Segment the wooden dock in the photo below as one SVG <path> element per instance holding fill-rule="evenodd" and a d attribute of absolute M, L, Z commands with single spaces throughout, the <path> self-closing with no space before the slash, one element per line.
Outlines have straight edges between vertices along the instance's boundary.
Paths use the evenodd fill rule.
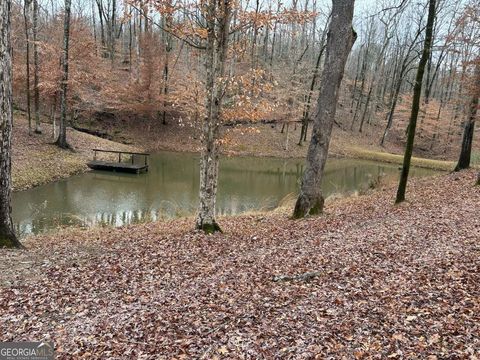
<path fill-rule="evenodd" d="M 137 174 L 148 171 L 148 156 L 151 154 L 145 153 L 141 153 L 121 151 L 107 150 L 97 149 L 93 149 L 94 156 L 92 161 L 87 162 L 87 166 L 91 168 L 91 169 L 118 172 L 133 173 Z M 103 153 L 118 154 L 118 161 L 105 161 L 97 159 L 97 153 Z M 143 158 L 143 160 L 139 163 L 135 161 L 135 156 Z M 128 161 L 123 161 L 125 158 L 124 154 L 130 157 Z"/>

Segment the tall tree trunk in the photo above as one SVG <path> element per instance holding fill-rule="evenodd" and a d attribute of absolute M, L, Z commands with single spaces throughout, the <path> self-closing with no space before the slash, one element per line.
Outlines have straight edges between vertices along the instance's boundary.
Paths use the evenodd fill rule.
<path fill-rule="evenodd" d="M 355 97 L 357 89 L 357 85 L 359 78 L 361 62 L 362 57 L 361 56 L 361 55 L 364 45 L 361 45 L 359 50 L 358 51 L 357 60 L 357 64 L 355 74 L 354 84 L 352 90 L 352 99 L 350 107 L 350 113 L 353 113 L 353 107 L 355 103 Z"/>
<path fill-rule="evenodd" d="M 388 34 L 388 28 L 385 28 L 384 41 L 380 52 L 376 59 L 375 64 L 373 69 L 373 73 L 366 100 L 364 110 L 361 118 L 359 130 L 360 134 L 363 130 L 364 122 L 368 112 L 374 86 L 380 87 L 378 83 L 377 83 L 380 70 L 379 68 L 381 65 L 385 55 L 385 52 L 393 35 Z"/>
<path fill-rule="evenodd" d="M 364 93 L 365 84 L 367 79 L 367 68 L 369 68 L 369 63 L 368 65 L 370 53 L 372 40 L 372 36 L 374 35 L 373 24 L 373 18 L 372 20 L 372 24 L 368 33 L 369 33 L 365 47 L 365 51 L 360 74 L 361 78 L 361 82 L 359 94 L 359 98 L 357 99 L 357 103 L 355 109 L 354 115 L 351 123 L 350 130 L 353 131 L 354 125 L 356 121 L 358 115 L 363 103 Z"/>
<path fill-rule="evenodd" d="M 422 88 L 422 82 L 426 64 L 429 57 L 431 46 L 434 20 L 435 14 L 436 0 L 430 0 L 427 23 L 426 27 L 425 38 L 422 55 L 418 67 L 414 88 L 411 113 L 408 128 L 408 133 L 402 170 L 395 203 L 404 202 L 409 172 L 415 136 L 416 126 L 420 105 L 420 100 Z"/>
<path fill-rule="evenodd" d="M 395 74 L 392 83 L 392 88 L 394 91 L 392 94 L 390 104 L 390 109 L 387 115 L 387 123 L 385 128 L 383 134 L 380 144 L 383 147 L 388 133 L 391 128 L 393 123 L 393 118 L 403 81 L 408 71 L 410 64 L 416 57 L 410 57 L 411 53 L 415 47 L 416 42 L 421 33 L 421 28 L 419 27 L 414 38 L 411 42 L 406 52 L 400 67 L 399 68 L 399 73 L 395 81 Z M 396 85 L 393 87 L 394 83 Z"/>
<path fill-rule="evenodd" d="M 31 0 L 24 0 L 24 17 L 25 27 L 26 49 L 26 98 L 27 102 L 26 106 L 27 108 L 27 115 L 29 131 L 29 134 L 32 134 L 31 108 L 31 102 L 30 79 L 30 47 L 31 35 L 30 37 L 31 29 Z"/>
<path fill-rule="evenodd" d="M 166 119 L 166 115 L 167 99 L 169 88 L 169 72 L 170 54 L 172 50 L 172 36 L 168 32 L 164 32 L 165 60 L 163 74 L 163 101 L 162 120 L 162 124 L 165 125 L 167 124 Z M 171 12 L 170 12 L 165 15 L 165 22 L 164 26 L 170 30 L 172 26 L 173 22 L 173 17 Z M 172 5 L 170 1 L 168 4 L 168 10 L 173 12 L 172 8 L 171 10 Z"/>
<path fill-rule="evenodd" d="M 404 75 L 400 74 L 397 80 L 397 81 L 393 95 L 391 100 L 390 109 L 388 113 L 387 114 L 387 123 L 385 128 L 383 134 L 380 144 L 381 146 L 385 146 L 384 145 L 388 132 L 391 128 L 393 124 L 393 116 L 395 112 L 396 107 L 401 86 L 403 80 L 403 76 Z"/>
<path fill-rule="evenodd" d="M 67 141 L 66 134 L 67 110 L 68 69 L 69 65 L 69 44 L 70 22 L 71 0 L 65 0 L 65 11 L 64 26 L 63 47 L 62 70 L 61 96 L 60 105 L 60 114 L 59 135 L 56 144 L 61 148 L 66 149 L 71 148 Z"/>
<path fill-rule="evenodd" d="M 322 33 L 321 43 L 321 47 L 317 58 L 316 63 L 309 90 L 305 106 L 303 111 L 302 124 L 298 145 L 302 145 L 302 141 L 306 141 L 305 140 L 308 129 L 308 124 L 310 116 L 311 100 L 313 94 L 319 71 L 321 59 L 325 48 L 325 38 L 327 33 L 328 25 L 330 20 L 330 16 L 327 20 L 326 25 Z"/>
<path fill-rule="evenodd" d="M 96 19 L 95 8 L 95 4 L 92 0 L 91 6 L 92 4 L 91 11 L 92 18 L 93 32 L 95 48 L 95 55 L 98 55 L 97 38 L 97 30 Z"/>
<path fill-rule="evenodd" d="M 473 94 L 471 100 L 469 109 L 468 118 L 465 123 L 464 128 L 461 150 L 458 162 L 455 168 L 455 171 L 459 171 L 470 167 L 473 137 L 474 133 L 475 123 L 479 101 L 480 91 L 480 59 L 478 59 L 475 71 L 475 77 L 473 87 Z"/>
<path fill-rule="evenodd" d="M 165 47 L 166 54 L 165 55 L 165 59 L 163 75 L 163 100 L 162 121 L 162 125 L 167 125 L 166 118 L 167 98 L 169 89 L 168 87 L 169 75 L 169 61 L 170 53 L 171 49 L 170 40 L 167 40 L 167 43 Z"/>
<path fill-rule="evenodd" d="M 42 132 L 40 121 L 39 88 L 39 73 L 38 75 L 39 67 L 39 57 L 37 40 L 38 30 L 38 0 L 33 0 L 33 44 L 34 66 L 34 104 L 35 126 L 35 134 L 41 134 Z"/>
<path fill-rule="evenodd" d="M 440 87 L 441 87 L 440 96 L 440 101 L 435 122 L 435 127 L 432 136 L 432 140 L 430 146 L 430 151 L 432 151 L 436 141 L 438 140 L 439 136 L 439 128 L 441 115 L 443 108 L 445 104 L 446 96 L 445 76 L 446 75 L 442 76 Z"/>
<path fill-rule="evenodd" d="M 13 116 L 12 99 L 12 54 L 10 34 L 11 28 L 11 0 L 2 0 L 0 3 L 0 100 L 0 247 L 22 247 L 15 234 L 11 214 L 11 151 L 12 129 Z"/>
<path fill-rule="evenodd" d="M 109 30 L 110 36 L 110 42 L 109 47 L 110 57 L 113 67 L 115 52 L 115 36 L 116 30 L 115 32 L 116 26 L 116 0 L 112 0 L 112 12 L 110 22 L 110 32 Z"/>
<path fill-rule="evenodd" d="M 102 57 L 106 57 L 106 42 L 105 38 L 104 19 L 104 15 L 103 4 L 102 0 L 96 0 L 97 8 L 98 8 L 100 25 L 101 43 L 101 49 Z"/>
<path fill-rule="evenodd" d="M 215 215 L 216 197 L 218 181 L 218 168 L 219 164 L 218 141 L 219 128 L 221 119 L 222 101 L 224 89 L 224 77 L 228 43 L 229 28 L 231 16 L 231 0 L 208 0 L 206 19 L 207 25 L 207 37 L 206 58 L 205 62 L 207 73 L 206 88 L 207 92 L 206 107 L 206 118 L 203 125 L 202 140 L 202 150 L 200 162 L 200 202 L 195 227 L 209 233 L 221 230 L 216 221 Z"/>
<path fill-rule="evenodd" d="M 331 134 L 335 116 L 340 87 L 346 62 L 356 37 L 352 27 L 352 21 L 354 6 L 354 0 L 333 0 L 332 15 L 327 38 L 326 53 L 324 68 L 322 75 L 320 92 L 318 100 L 317 113 L 314 120 L 313 130 L 306 161 L 306 169 L 303 176 L 300 193 L 295 206 L 293 217 L 298 218 L 323 212 L 324 199 L 321 190 L 321 183 L 328 152 Z"/>

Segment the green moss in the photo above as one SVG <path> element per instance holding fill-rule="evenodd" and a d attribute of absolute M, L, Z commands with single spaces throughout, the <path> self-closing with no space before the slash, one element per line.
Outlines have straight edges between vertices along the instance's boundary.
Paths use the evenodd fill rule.
<path fill-rule="evenodd" d="M 309 215 L 313 216 L 321 214 L 323 212 L 324 202 L 324 201 L 323 197 L 318 198 L 315 203 L 311 208 L 309 212 Z"/>
<path fill-rule="evenodd" d="M 206 233 L 207 234 L 212 234 L 216 232 L 223 232 L 219 226 L 216 222 L 212 222 L 214 223 L 205 223 L 200 226 L 200 229 Z"/>
<path fill-rule="evenodd" d="M 480 165 L 480 152 L 474 152 L 476 151 L 472 152 L 471 163 L 473 166 L 478 165 Z"/>
<path fill-rule="evenodd" d="M 18 240 L 15 237 L 9 236 L 0 235 L 0 248 L 21 248 L 22 246 Z"/>
<path fill-rule="evenodd" d="M 303 218 L 308 210 L 308 215 L 313 216 L 319 215 L 323 212 L 324 202 L 324 198 L 320 196 L 319 198 L 315 200 L 315 201 L 312 207 L 309 202 L 306 198 L 299 198 L 296 203 L 294 211 L 291 219 L 298 219 Z"/>

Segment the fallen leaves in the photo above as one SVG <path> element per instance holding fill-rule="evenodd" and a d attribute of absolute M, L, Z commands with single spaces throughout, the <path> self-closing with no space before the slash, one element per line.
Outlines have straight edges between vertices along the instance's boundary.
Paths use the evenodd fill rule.
<path fill-rule="evenodd" d="M 208 236 L 191 230 L 193 219 L 183 219 L 131 226 L 117 229 L 102 228 L 86 230 L 67 229 L 50 236 L 33 237 L 24 241 L 30 251 L 0 250 L 0 340 L 54 340 L 59 359 L 72 358 L 158 359 L 289 358 L 302 359 L 319 358 L 416 358 L 478 358 L 480 350 L 480 247 L 479 188 L 473 186 L 475 171 L 468 171 L 461 174 L 414 180 L 409 188 L 409 203 L 392 206 L 394 188 L 364 196 L 342 199 L 330 204 L 324 216 L 300 221 L 290 221 L 287 214 L 257 215 L 219 219 L 226 233 Z M 303 280 L 273 282 L 272 277 L 279 274 L 292 277 L 314 272 L 319 275 Z"/>

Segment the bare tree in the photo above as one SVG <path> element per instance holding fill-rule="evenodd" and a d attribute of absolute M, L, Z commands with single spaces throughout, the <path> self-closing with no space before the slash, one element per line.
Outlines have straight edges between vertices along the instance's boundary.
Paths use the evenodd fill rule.
<path fill-rule="evenodd" d="M 207 97 L 206 102 L 206 117 L 204 121 L 202 135 L 202 150 L 200 164 L 200 203 L 196 221 L 196 227 L 210 233 L 221 230 L 215 219 L 216 195 L 217 191 L 219 158 L 218 143 L 218 135 L 221 118 L 222 102 L 224 91 L 224 78 L 232 4 L 231 0 L 209 0 L 206 5 L 207 46 L 206 45 L 205 63 L 207 75 L 206 82 Z"/>
<path fill-rule="evenodd" d="M 423 50 L 418 67 L 414 88 L 411 113 L 408 128 L 407 140 L 402 170 L 398 189 L 396 199 L 396 204 L 404 201 L 410 166 L 415 136 L 416 126 L 420 105 L 420 100 L 422 88 L 422 83 L 425 67 L 430 53 L 433 30 L 433 26 L 435 15 L 436 0 L 430 0 L 428 14 Z"/>
<path fill-rule="evenodd" d="M 56 144 L 61 148 L 66 149 L 71 148 L 67 141 L 66 134 L 67 110 L 67 91 L 68 87 L 67 83 L 68 81 L 69 57 L 69 46 L 70 24 L 71 0 L 65 0 L 65 14 L 64 23 L 63 46 L 62 68 L 61 99 L 60 105 L 61 107 L 60 119 L 59 134 Z"/>
<path fill-rule="evenodd" d="M 25 32 L 26 46 L 26 85 L 27 117 L 28 121 L 29 133 L 30 135 L 32 132 L 31 109 L 31 101 L 30 78 L 30 52 L 31 30 L 31 0 L 24 0 L 24 6 L 23 10 L 24 14 Z"/>
<path fill-rule="evenodd" d="M 470 167 L 473 137 L 474 133 L 475 123 L 479 101 L 480 91 L 480 58 L 479 58 L 476 65 L 475 70 L 473 89 L 468 113 L 468 117 L 464 125 L 464 129 L 462 141 L 461 150 L 458 162 L 455 168 L 455 171 L 459 171 Z"/>
<path fill-rule="evenodd" d="M 38 13 L 39 9 L 38 4 L 38 0 L 33 0 L 33 22 L 32 26 L 33 38 L 33 44 L 34 66 L 34 104 L 35 126 L 35 134 L 41 134 L 42 132 L 40 121 L 40 108 L 39 100 L 40 102 L 39 85 L 39 63 L 38 40 Z"/>
<path fill-rule="evenodd" d="M 314 120 L 313 130 L 306 161 L 306 169 L 303 176 L 300 193 L 295 206 L 293 217 L 298 218 L 323 212 L 324 199 L 321 190 L 321 183 L 328 152 L 332 129 L 334 123 L 339 91 L 347 59 L 356 38 L 356 34 L 352 27 L 352 22 L 354 6 L 354 0 L 333 0 L 332 14 L 327 39 L 325 63 L 321 79 L 321 86 L 318 100 L 317 113 Z"/>
<path fill-rule="evenodd" d="M 308 130 L 308 125 L 310 118 L 311 103 L 313 94 L 317 81 L 320 65 L 321 59 L 323 55 L 325 48 L 324 44 L 330 19 L 330 15 L 327 19 L 324 30 L 323 29 L 321 40 L 320 42 L 321 46 L 320 50 L 318 54 L 308 94 L 304 107 L 302 119 L 302 125 L 298 145 L 302 145 L 302 141 L 306 141 L 307 134 Z"/>
<path fill-rule="evenodd" d="M 422 31 L 422 27 L 420 25 L 413 39 L 410 43 L 396 74 L 394 84 L 395 84 L 394 89 L 391 96 L 389 104 L 389 110 L 386 117 L 387 121 L 386 126 L 384 130 L 380 144 L 384 146 L 387 135 L 393 124 L 393 119 L 402 85 L 406 76 L 411 68 L 410 67 L 411 63 L 418 57 L 411 55 L 414 51 L 417 40 L 420 35 Z"/>
<path fill-rule="evenodd" d="M 11 216 L 11 152 L 12 130 L 13 115 L 12 100 L 12 61 L 11 40 L 10 36 L 11 28 L 11 0 L 2 0 L 0 3 L 0 100 L 0 247 L 22 247 L 16 236 L 13 228 L 13 224 Z"/>

